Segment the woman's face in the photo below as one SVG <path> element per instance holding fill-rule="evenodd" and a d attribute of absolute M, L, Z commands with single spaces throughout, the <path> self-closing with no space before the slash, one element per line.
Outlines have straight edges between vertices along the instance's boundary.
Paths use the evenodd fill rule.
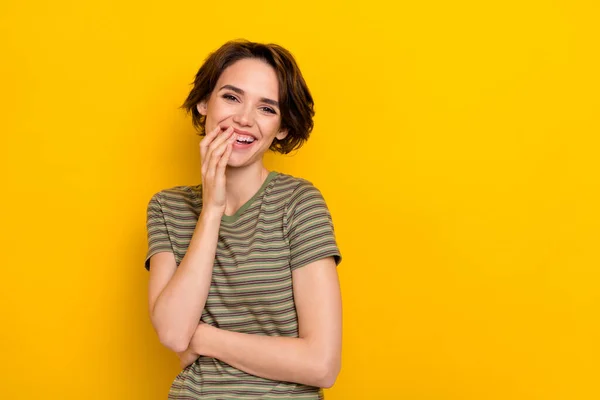
<path fill-rule="evenodd" d="M 205 131 L 209 132 L 219 126 L 223 132 L 232 125 L 238 138 L 233 145 L 233 150 L 228 163 L 230 167 L 242 167 L 262 162 L 263 155 L 270 147 L 274 139 L 284 139 L 288 132 L 280 130 L 281 122 L 281 115 L 278 103 L 279 99 L 279 87 L 276 72 L 272 67 L 263 61 L 249 58 L 240 60 L 226 68 L 221 74 L 207 102 L 201 102 L 196 106 L 200 114 L 206 116 L 205 125 Z"/>

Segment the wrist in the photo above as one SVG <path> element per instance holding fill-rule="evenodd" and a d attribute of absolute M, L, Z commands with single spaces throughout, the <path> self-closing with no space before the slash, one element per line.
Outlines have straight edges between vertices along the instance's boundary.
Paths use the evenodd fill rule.
<path fill-rule="evenodd" d="M 221 218 L 224 213 L 224 209 L 221 209 L 213 207 L 203 207 L 202 209 L 199 217 L 199 221 L 209 222 L 218 222 L 220 223 Z"/>
<path fill-rule="evenodd" d="M 212 335 L 216 329 L 210 325 L 205 323 L 201 323 L 197 328 L 191 342 L 191 347 L 194 352 L 199 355 L 209 357 L 215 357 L 212 350 L 211 343 L 211 339 Z"/>

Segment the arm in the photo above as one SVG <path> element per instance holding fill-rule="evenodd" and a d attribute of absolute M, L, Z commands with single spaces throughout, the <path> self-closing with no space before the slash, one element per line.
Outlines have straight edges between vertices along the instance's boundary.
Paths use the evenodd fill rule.
<path fill-rule="evenodd" d="M 231 151 L 231 144 L 235 137 L 231 129 L 216 137 L 221 128 L 217 127 L 203 139 L 200 146 L 202 158 L 203 206 L 186 254 L 177 268 L 173 253 L 161 251 L 150 258 L 149 307 L 151 320 L 162 344 L 176 352 L 182 352 L 187 348 L 197 326 L 209 292 L 221 218 L 225 208 L 225 170 Z"/>
<path fill-rule="evenodd" d="M 150 260 L 149 299 L 150 318 L 162 344 L 174 351 L 179 352 L 186 348 L 197 326 L 208 295 L 211 279 L 220 222 L 220 216 L 206 213 L 200 216 L 185 256 L 177 268 L 173 253 L 161 252 L 154 255 Z"/>
<path fill-rule="evenodd" d="M 193 338 L 186 356 L 191 360 L 190 353 L 198 354 L 216 358 L 250 374 L 273 380 L 294 382 L 313 386 L 329 388 L 333 385 L 340 370 L 341 360 L 342 318 L 340 288 L 334 258 L 328 257 L 311 263 L 293 271 L 293 290 L 299 325 L 299 338 L 279 337 L 246 334 L 221 330 L 206 324 L 199 325 Z"/>

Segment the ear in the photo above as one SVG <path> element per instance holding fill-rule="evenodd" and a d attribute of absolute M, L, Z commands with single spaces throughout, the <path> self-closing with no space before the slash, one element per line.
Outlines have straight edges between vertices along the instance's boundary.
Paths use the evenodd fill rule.
<path fill-rule="evenodd" d="M 207 105 L 206 101 L 202 101 L 198 103 L 196 107 L 197 110 L 201 115 L 206 116 L 207 112 Z"/>
<path fill-rule="evenodd" d="M 288 133 L 287 129 L 281 129 L 283 130 L 279 130 L 279 132 L 275 135 L 276 139 L 281 140 L 282 140 L 287 137 Z"/>

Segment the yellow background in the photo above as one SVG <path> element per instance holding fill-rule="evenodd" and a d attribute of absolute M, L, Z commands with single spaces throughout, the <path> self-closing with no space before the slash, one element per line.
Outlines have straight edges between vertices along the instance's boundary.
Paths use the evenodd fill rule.
<path fill-rule="evenodd" d="M 10 399 L 164 399 L 177 370 L 177 358 L 161 347 L 148 321 L 146 299 L 147 273 L 142 266 L 146 248 L 145 213 L 150 195 L 165 187 L 199 182 L 198 140 L 187 117 L 179 108 L 204 57 L 230 38 L 281 43 L 295 54 L 316 100 L 316 126 L 310 142 L 294 156 L 268 156 L 268 167 L 309 179 L 322 190 L 331 208 L 344 261 L 339 269 L 344 295 L 344 336 L 343 369 L 327 399 L 600 399 L 600 313 L 599 56 L 598 3 L 594 1 L 445 1 L 367 2 L 31 1 L 4 0 L 0 6 L 0 143 L 2 254 L 0 354 L 0 398 Z"/>

